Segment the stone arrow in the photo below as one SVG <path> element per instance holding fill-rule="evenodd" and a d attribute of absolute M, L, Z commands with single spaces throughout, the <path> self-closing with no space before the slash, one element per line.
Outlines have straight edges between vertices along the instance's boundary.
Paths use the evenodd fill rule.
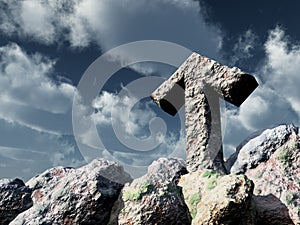
<path fill-rule="evenodd" d="M 203 168 L 213 169 L 222 173 L 227 173 L 224 165 L 222 144 L 221 125 L 219 102 L 219 97 L 239 107 L 255 89 L 259 85 L 254 77 L 246 73 L 235 67 L 231 68 L 223 65 L 213 60 L 200 55 L 197 53 L 192 53 L 180 67 L 176 70 L 174 74 L 152 93 L 151 97 L 163 110 L 174 116 L 184 103 L 185 105 L 186 146 L 187 157 L 186 160 L 188 172 L 191 172 Z"/>

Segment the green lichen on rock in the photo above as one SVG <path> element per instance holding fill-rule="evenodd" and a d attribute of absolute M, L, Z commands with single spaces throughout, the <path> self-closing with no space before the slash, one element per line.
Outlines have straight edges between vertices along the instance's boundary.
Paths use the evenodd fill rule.
<path fill-rule="evenodd" d="M 291 165 L 292 159 L 292 154 L 289 150 L 288 148 L 284 148 L 280 153 L 278 156 L 278 160 L 283 164 L 285 168 L 288 167 L 292 166 Z"/>
<path fill-rule="evenodd" d="M 195 217 L 197 213 L 197 209 L 196 207 L 199 202 L 200 202 L 201 198 L 201 194 L 199 193 L 195 193 L 191 195 L 189 199 L 189 203 L 191 207 L 190 211 L 192 218 L 196 218 Z"/>
<path fill-rule="evenodd" d="M 142 198 L 143 195 L 147 193 L 152 191 L 154 187 L 154 186 L 151 182 L 147 181 L 140 186 L 132 190 L 128 190 L 123 193 L 123 197 L 124 201 L 136 201 Z"/>
<path fill-rule="evenodd" d="M 214 171 L 206 171 L 202 173 L 202 177 L 204 177 L 208 178 L 207 189 L 210 190 L 214 189 L 217 185 L 217 181 L 221 176 L 222 175 Z"/>
<path fill-rule="evenodd" d="M 264 171 L 258 171 L 255 175 L 254 177 L 257 179 L 263 178 L 262 177 L 264 173 Z"/>

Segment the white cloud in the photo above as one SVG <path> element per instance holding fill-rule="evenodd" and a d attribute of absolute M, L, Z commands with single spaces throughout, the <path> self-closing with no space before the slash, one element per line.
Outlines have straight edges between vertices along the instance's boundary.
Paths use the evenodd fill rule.
<path fill-rule="evenodd" d="M 21 4 L 20 22 L 20 26 L 21 26 L 25 35 L 31 36 L 31 35 L 47 43 L 49 43 L 53 42 L 55 31 L 54 25 L 52 23 L 51 18 L 54 16 L 49 8 L 44 5 L 39 1 L 23 1 Z"/>
<path fill-rule="evenodd" d="M 113 160 L 117 160 L 123 164 L 128 171 L 134 171 L 132 167 L 139 167 L 139 173 L 132 172 L 132 176 L 139 176 L 142 170 L 146 173 L 147 166 L 154 160 L 160 157 L 180 157 L 185 158 L 184 143 L 184 134 L 180 133 L 180 129 L 173 131 L 167 129 L 166 134 L 161 125 L 154 122 L 150 123 L 157 115 L 151 107 L 152 102 L 144 101 L 139 101 L 129 92 L 121 97 L 113 93 L 104 92 L 95 99 L 92 104 L 95 112 L 86 109 L 86 107 L 76 107 L 82 111 L 75 114 L 79 117 L 76 121 L 85 122 L 76 129 L 77 135 L 77 142 L 86 158 L 93 158 L 89 155 L 100 157 L 107 157 Z M 98 132 L 95 136 L 93 128 L 95 122 Z M 185 113 L 183 108 L 180 113 Z M 164 121 L 169 127 L 168 121 Z M 153 133 L 150 133 L 151 125 Z M 100 139 L 102 144 L 99 144 Z"/>
<path fill-rule="evenodd" d="M 227 127 L 225 135 L 225 149 L 232 152 L 234 148 L 240 143 L 253 131 L 264 129 L 271 126 L 286 123 L 291 123 L 300 124 L 300 88 L 300 79 L 299 75 L 300 67 L 300 45 L 293 43 L 281 28 L 277 27 L 269 32 L 269 36 L 264 46 L 266 55 L 263 66 L 258 68 L 256 77 L 259 81 L 260 85 L 250 97 L 241 105 L 240 109 L 231 110 L 227 110 Z"/>
<path fill-rule="evenodd" d="M 216 59 L 221 41 L 221 34 L 218 28 L 207 25 L 201 15 L 199 5 L 196 1 L 188 0 L 181 1 L 177 0 L 155 0 L 151 1 L 143 0 L 138 1 L 132 0 L 121 1 L 117 0 L 105 0 L 63 1 L 59 0 L 37 1 L 33 0 L 19 1 L 11 1 L 5 0 L 7 5 L 3 7 L 0 16 L 1 23 L 0 29 L 7 34 L 17 34 L 23 37 L 33 37 L 34 39 L 46 44 L 58 43 L 63 39 L 69 41 L 72 47 L 85 47 L 92 43 L 96 43 L 105 51 L 121 44 L 133 41 L 153 39 L 175 42 Z"/>
<path fill-rule="evenodd" d="M 258 37 L 255 34 L 250 28 L 249 30 L 248 30 L 239 36 L 237 41 L 233 48 L 233 55 L 231 60 L 232 62 L 232 64 L 236 64 L 237 61 L 247 59 L 252 57 L 256 46 L 256 42 Z"/>
<path fill-rule="evenodd" d="M 48 130 L 54 132 L 70 132 L 71 124 L 67 124 L 63 122 L 66 118 L 67 114 L 70 114 L 75 87 L 66 83 L 57 84 L 52 81 L 51 76 L 54 72 L 53 67 L 56 62 L 36 53 L 29 55 L 16 44 L 11 44 L 6 46 L 0 47 L 0 99 L 1 103 L 0 110 L 0 118 L 13 122 L 17 122 L 35 129 L 42 130 Z M 58 120 L 54 123 L 51 122 L 56 119 Z M 61 125 L 57 123 L 62 122 Z"/>
<path fill-rule="evenodd" d="M 174 143 L 178 144 L 174 134 L 170 133 L 166 136 L 165 136 L 163 128 L 160 124 L 151 123 L 152 119 L 158 115 L 150 108 L 149 104 L 154 104 L 151 102 L 142 102 L 137 99 L 130 93 L 121 97 L 116 94 L 110 93 L 104 91 L 104 92 L 93 101 L 93 106 L 97 111 L 91 115 L 94 122 L 99 126 L 108 125 L 113 126 L 114 132 L 118 132 L 118 130 L 124 130 L 119 134 L 122 134 L 122 139 L 118 135 L 119 140 L 132 139 L 133 136 L 138 138 L 142 140 L 146 138 L 150 135 L 154 135 L 155 137 L 152 141 L 156 142 L 162 145 L 161 148 L 164 145 L 163 149 L 170 149 L 174 147 Z M 147 132 L 149 128 L 153 128 L 153 132 L 158 132 L 151 134 Z M 157 146 L 154 143 L 153 146 Z"/>
<path fill-rule="evenodd" d="M 300 101 L 299 97 L 300 95 L 300 88 L 299 90 L 300 82 L 299 74 L 300 68 L 300 45 L 294 44 L 290 41 L 288 36 L 286 36 L 283 30 L 278 27 L 270 32 L 269 38 L 265 45 L 267 56 L 267 60 L 268 64 L 263 68 L 264 75 L 266 76 L 266 84 L 269 83 L 269 86 L 281 96 L 285 98 L 292 108 L 294 110 L 300 115 L 300 107 L 299 109 Z"/>

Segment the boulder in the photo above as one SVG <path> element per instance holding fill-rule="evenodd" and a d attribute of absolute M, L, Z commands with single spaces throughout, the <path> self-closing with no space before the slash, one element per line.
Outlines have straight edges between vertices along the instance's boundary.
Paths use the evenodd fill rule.
<path fill-rule="evenodd" d="M 254 200 L 257 206 L 257 210 L 261 221 L 269 221 L 269 224 L 300 224 L 300 145 L 300 140 L 299 136 L 295 134 L 290 135 L 286 143 L 277 149 L 273 153 L 267 161 L 261 163 L 254 168 L 248 169 L 244 172 L 255 184 L 254 194 L 258 196 Z"/>
<path fill-rule="evenodd" d="M 33 204 L 31 197 L 32 190 L 26 186 L 22 180 L 18 179 L 10 180 L 12 179 L 1 179 L 0 182 L 0 225 L 6 225 L 14 219 L 17 215 L 31 207 Z"/>
<path fill-rule="evenodd" d="M 114 162 L 112 162 L 102 159 L 96 159 L 89 164 L 78 169 L 58 167 L 46 171 L 28 181 L 27 185 L 33 189 L 32 197 L 34 202 L 33 206 L 28 210 L 22 213 L 10 223 L 12 225 L 59 224 L 107 224 L 109 220 L 110 215 L 113 204 L 117 200 L 124 183 L 132 180 L 128 174 L 124 172 L 123 167 Z"/>
<path fill-rule="evenodd" d="M 118 222 L 116 222 L 116 218 L 112 218 L 112 224 L 127 225 L 129 224 L 134 225 L 142 224 L 153 225 L 158 224 L 187 225 L 191 223 L 191 217 L 188 209 L 184 201 L 181 188 L 176 185 L 181 175 L 187 173 L 184 161 L 179 159 L 174 159 L 160 158 L 149 166 L 147 174 L 135 180 L 130 184 L 126 184 L 123 189 L 117 205 Z"/>
<path fill-rule="evenodd" d="M 291 124 L 289 125 L 281 125 L 277 127 L 270 129 L 265 130 L 260 133 L 256 133 L 249 138 L 244 141 L 241 145 L 237 147 L 237 151 L 229 157 L 226 167 L 229 172 L 238 174 L 241 173 L 245 173 L 246 169 L 254 168 L 262 162 L 266 162 L 275 151 L 284 144 L 286 143 L 289 138 L 292 134 L 298 134 L 298 128 Z"/>
<path fill-rule="evenodd" d="M 255 204 L 257 213 L 257 224 L 260 225 L 294 225 L 293 221 L 292 220 L 289 215 L 289 211 L 285 204 L 282 203 L 278 198 L 271 194 L 263 196 L 253 196 L 253 203 Z"/>
<path fill-rule="evenodd" d="M 193 218 L 192 223 L 194 225 L 211 225 L 215 224 L 232 225 L 249 225 L 256 224 L 255 217 L 255 209 L 252 203 L 252 194 L 254 185 L 245 175 L 222 175 L 211 170 L 205 170 L 203 171 L 198 171 L 187 174 L 181 177 L 179 184 L 183 189 L 184 198 L 187 205 Z"/>

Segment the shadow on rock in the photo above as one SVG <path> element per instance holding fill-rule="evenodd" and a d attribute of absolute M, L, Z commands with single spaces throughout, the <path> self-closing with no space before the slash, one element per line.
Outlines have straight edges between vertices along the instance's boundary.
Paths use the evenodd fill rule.
<path fill-rule="evenodd" d="M 264 196 L 255 196 L 254 194 L 252 198 L 256 206 L 257 214 L 258 217 L 257 224 L 264 225 L 270 225 L 268 224 L 277 225 L 294 225 L 293 221 L 292 220 L 289 215 L 289 211 L 285 204 L 284 204 L 275 196 L 271 194 Z"/>

